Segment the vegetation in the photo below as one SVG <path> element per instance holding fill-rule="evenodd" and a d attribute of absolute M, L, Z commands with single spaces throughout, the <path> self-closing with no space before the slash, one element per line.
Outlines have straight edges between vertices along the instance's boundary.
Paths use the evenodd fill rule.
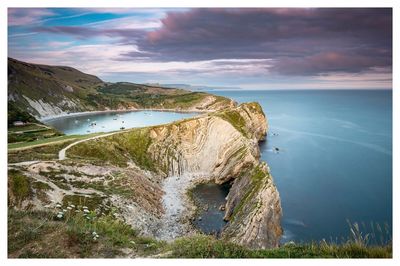
<path fill-rule="evenodd" d="M 258 165 L 253 168 L 254 169 L 246 170 L 237 178 L 243 178 L 246 176 L 250 175 L 251 184 L 247 186 L 245 191 L 243 191 L 243 196 L 241 197 L 241 201 L 237 204 L 233 211 L 231 218 L 231 221 L 234 221 L 236 219 L 237 215 L 240 215 L 240 213 L 245 205 L 249 205 L 250 201 L 254 200 L 254 196 L 256 192 L 258 192 L 262 184 L 263 184 L 270 178 L 269 173 L 264 171 L 261 166 L 262 165 Z M 252 208 L 256 208 L 258 207 L 258 203 L 256 203 L 251 206 Z"/>
<path fill-rule="evenodd" d="M 42 139 L 30 142 L 12 143 L 8 144 L 8 148 L 9 152 L 12 151 L 16 150 L 29 149 L 46 146 L 51 145 L 59 144 L 63 142 L 75 140 L 75 141 L 100 135 L 105 133 L 91 133 L 93 134 L 81 135 L 66 135 Z"/>
<path fill-rule="evenodd" d="M 31 115 L 26 111 L 19 107 L 14 103 L 9 101 L 8 104 L 8 114 L 7 112 L 8 118 L 8 125 L 10 126 L 16 121 L 20 121 L 25 123 L 28 122 L 37 123 L 38 121 Z"/>
<path fill-rule="evenodd" d="M 41 140 L 55 137 L 64 135 L 62 133 L 54 129 L 38 123 L 29 123 L 22 126 L 9 126 L 8 131 L 8 143 L 25 142 L 29 142 Z"/>
<path fill-rule="evenodd" d="M 128 225 L 121 221 L 115 218 L 111 212 L 107 215 L 100 215 L 88 208 L 87 215 L 82 206 L 74 206 L 74 208 L 70 207 L 65 211 L 59 211 L 57 215 L 53 212 L 35 211 L 20 211 L 12 209 L 8 210 L 8 257 L 31 258 L 70 258 L 79 257 L 83 258 L 94 257 L 106 258 L 110 257 L 127 256 L 145 256 L 156 253 L 165 243 L 139 236 L 137 232 Z M 123 251 L 128 248 L 128 254 Z"/>
<path fill-rule="evenodd" d="M 324 241 L 319 243 L 301 244 L 289 243 L 275 249 L 251 250 L 239 245 L 216 239 L 214 237 L 201 235 L 177 240 L 171 245 L 171 253 L 167 256 L 175 258 L 392 258 L 392 247 L 390 243 L 384 246 L 368 246 L 351 241 L 340 245 L 336 244 L 330 244 Z"/>
<path fill-rule="evenodd" d="M 29 179 L 22 172 L 13 169 L 8 171 L 8 205 L 11 206 L 20 206 L 23 201 L 28 198 L 32 196 L 31 183 Z"/>
<path fill-rule="evenodd" d="M 83 258 L 94 257 L 106 258 L 123 256 L 136 257 L 204 258 L 392 258 L 392 247 L 391 243 L 380 246 L 370 246 L 350 240 L 343 244 L 328 243 L 324 241 L 317 243 L 302 244 L 288 243 L 276 249 L 253 250 L 211 236 L 197 235 L 178 239 L 170 244 L 152 239 L 139 236 L 138 232 L 125 223 L 114 217 L 112 209 L 107 215 L 102 215 L 89 208 L 86 216 L 82 206 L 70 205 L 75 207 L 64 211 L 58 211 L 63 215 L 57 216 L 57 209 L 53 212 L 8 210 L 8 256 L 24 258 L 68 258 L 79 257 Z"/>
<path fill-rule="evenodd" d="M 51 66 L 32 64 L 23 62 L 10 58 L 8 60 L 8 94 L 13 96 L 15 106 L 23 110 L 30 110 L 31 113 L 38 115 L 37 111 L 34 111 L 25 97 L 35 101 L 46 99 L 47 102 L 56 106 L 60 105 L 59 107 L 66 111 L 70 110 L 75 111 L 90 109 L 90 107 L 84 104 L 69 108 L 68 104 L 59 104 L 66 100 L 75 103 L 79 103 L 78 99 L 84 99 L 87 94 L 95 91 L 95 86 L 100 86 L 104 83 L 97 77 L 83 73 L 73 68 L 61 66 Z"/>
<path fill-rule="evenodd" d="M 242 135 L 246 137 L 248 136 L 248 132 L 247 132 L 245 119 L 241 116 L 240 112 L 233 110 L 228 109 L 221 112 L 217 113 L 217 117 L 218 116 L 230 123 L 233 127 L 241 133 L 242 133 Z"/>
<path fill-rule="evenodd" d="M 111 109 L 128 108 L 154 108 L 186 110 L 191 108 L 211 95 L 203 92 L 192 92 L 181 89 L 169 88 L 124 82 L 112 83 L 106 83 L 95 76 L 83 73 L 73 68 L 60 66 L 49 66 L 26 63 L 10 58 L 8 60 L 8 79 L 9 83 L 8 92 L 10 98 L 13 99 L 9 103 L 9 124 L 18 120 L 34 122 L 32 115 L 40 115 L 31 105 L 31 103 L 43 101 L 66 112 L 70 112 Z M 230 104 L 230 100 L 220 96 L 213 96 L 217 100 L 208 105 L 217 104 L 221 106 Z"/>
<path fill-rule="evenodd" d="M 99 135 L 102 133 L 93 133 L 95 134 L 83 135 L 76 135 L 62 136 L 45 139 L 40 140 L 31 142 L 18 143 L 8 144 L 8 163 L 15 163 L 24 161 L 45 160 L 51 160 L 58 159 L 58 155 L 59 151 L 67 146 L 72 143 L 82 139 L 88 138 Z"/>
<path fill-rule="evenodd" d="M 130 131 L 121 133 L 98 139 L 91 140 L 72 147 L 68 152 L 69 157 L 90 159 L 100 161 L 107 162 L 119 166 L 126 166 L 126 163 L 132 160 L 138 165 L 148 170 L 155 170 L 155 166 L 153 161 L 147 151 L 147 150 L 151 143 L 151 140 L 148 128 L 131 129 Z"/>

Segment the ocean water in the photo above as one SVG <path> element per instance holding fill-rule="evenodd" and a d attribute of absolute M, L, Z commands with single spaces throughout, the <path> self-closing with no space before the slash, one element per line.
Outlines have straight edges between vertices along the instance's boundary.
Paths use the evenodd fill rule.
<path fill-rule="evenodd" d="M 347 221 L 359 223 L 361 231 L 377 234 L 373 241 L 380 243 L 381 237 L 390 238 L 392 231 L 392 92 L 387 90 L 378 91 L 364 90 L 341 91 L 337 90 L 317 91 L 209 91 L 212 93 L 232 98 L 240 103 L 245 102 L 256 101 L 261 104 L 269 122 L 269 134 L 266 141 L 260 145 L 263 160 L 268 163 L 280 194 L 283 211 L 283 225 L 284 233 L 282 242 L 291 241 L 304 242 L 323 240 L 340 242 L 349 237 L 350 233 Z M 388 235 L 378 232 L 376 223 L 380 224 L 383 232 L 388 231 Z M 371 222 L 375 224 L 372 231 Z"/>
<path fill-rule="evenodd" d="M 209 234 L 218 235 L 226 224 L 227 223 L 223 220 L 225 212 L 219 208 L 221 205 L 225 205 L 227 196 L 230 188 L 229 184 L 218 185 L 214 183 L 203 183 L 196 186 L 192 189 L 192 197 L 197 208 L 197 215 L 192 223 L 205 234 Z"/>
<path fill-rule="evenodd" d="M 163 112 L 159 111 L 129 111 L 127 112 L 113 112 L 91 113 L 83 114 L 75 116 L 75 115 L 60 117 L 43 121 L 44 123 L 49 125 L 68 135 L 81 134 L 85 134 L 101 132 L 107 132 L 119 130 L 123 127 L 127 129 L 129 128 L 149 126 L 168 123 L 174 121 L 195 116 L 196 116 L 196 113 Z"/>

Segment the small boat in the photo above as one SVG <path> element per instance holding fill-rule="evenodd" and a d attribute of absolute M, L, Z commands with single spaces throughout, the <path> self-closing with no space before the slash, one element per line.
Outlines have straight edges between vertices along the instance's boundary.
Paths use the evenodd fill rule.
<path fill-rule="evenodd" d="M 113 118 L 113 120 L 117 120 L 117 118 Z"/>
<path fill-rule="evenodd" d="M 124 127 L 119 128 L 122 130 L 123 130 L 126 128 Z"/>
<path fill-rule="evenodd" d="M 87 121 L 90 121 L 90 119 L 87 119 Z"/>

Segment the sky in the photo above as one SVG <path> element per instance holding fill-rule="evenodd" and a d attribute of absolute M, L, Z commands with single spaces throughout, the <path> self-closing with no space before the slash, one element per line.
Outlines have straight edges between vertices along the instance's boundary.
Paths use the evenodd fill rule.
<path fill-rule="evenodd" d="M 273 8 L 243 9 L 234 8 L 222 9 L 192 9 L 72 8 L 8 8 L 8 56 L 20 60 L 34 63 L 71 66 L 109 82 L 126 81 L 141 83 L 181 84 L 232 87 L 239 87 L 245 89 L 392 89 L 392 10 L 388 8 L 326 8 L 322 9 L 308 8 L 295 8 L 277 9 Z"/>

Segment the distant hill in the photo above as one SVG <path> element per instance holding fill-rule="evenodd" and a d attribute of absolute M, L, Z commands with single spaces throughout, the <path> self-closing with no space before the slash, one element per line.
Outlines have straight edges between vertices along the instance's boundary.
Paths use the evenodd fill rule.
<path fill-rule="evenodd" d="M 158 86 L 125 82 L 109 83 L 103 81 L 97 77 L 67 66 L 51 66 L 28 63 L 8 58 L 8 82 L 9 122 L 17 120 L 22 117 L 26 120 L 26 112 L 38 119 L 71 112 L 117 109 L 143 109 L 200 110 L 216 110 L 230 106 L 234 103 L 226 98 L 201 92 L 192 92 L 187 90 Z M 16 113 L 20 116 L 12 116 Z"/>
<path fill-rule="evenodd" d="M 179 84 L 147 84 L 150 85 L 155 85 L 170 88 L 177 88 L 189 90 L 194 91 L 203 91 L 222 90 L 239 90 L 243 89 L 239 87 L 223 86 L 209 86 L 199 85 Z"/>

